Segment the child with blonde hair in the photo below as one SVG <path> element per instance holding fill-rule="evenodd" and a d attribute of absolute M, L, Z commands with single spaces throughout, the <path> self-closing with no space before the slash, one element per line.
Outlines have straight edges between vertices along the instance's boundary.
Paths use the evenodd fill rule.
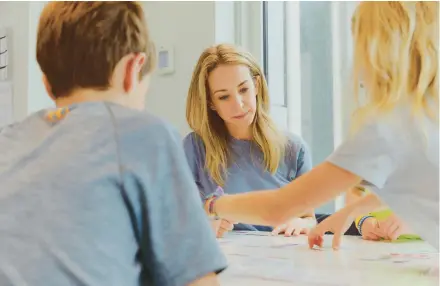
<path fill-rule="evenodd" d="M 354 13 L 352 28 L 354 43 L 354 83 L 356 87 L 363 81 L 366 92 L 355 115 L 356 132 L 349 138 L 324 162 L 296 180 L 276 191 L 264 191 L 235 195 L 213 197 L 209 203 L 212 214 L 227 219 L 251 223 L 277 224 L 308 209 L 316 207 L 332 199 L 342 192 L 360 184 L 369 186 L 380 198 L 373 193 L 344 208 L 322 222 L 309 235 L 309 246 L 322 245 L 324 232 L 330 231 L 334 232 L 333 247 L 338 249 L 341 236 L 348 225 L 358 216 L 387 204 L 417 234 L 438 249 L 439 245 L 439 145 L 438 92 L 438 2 L 361 2 Z"/>

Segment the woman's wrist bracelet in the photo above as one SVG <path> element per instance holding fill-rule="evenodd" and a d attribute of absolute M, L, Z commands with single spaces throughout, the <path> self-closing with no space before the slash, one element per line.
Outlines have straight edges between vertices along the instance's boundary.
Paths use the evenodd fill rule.
<path fill-rule="evenodd" d="M 219 219 L 219 217 L 217 213 L 215 212 L 214 207 L 216 200 L 220 197 L 214 196 L 216 197 L 211 198 L 209 202 L 208 209 L 209 216 L 215 219 Z"/>
<path fill-rule="evenodd" d="M 218 187 L 214 193 L 210 195 L 206 198 L 206 203 L 205 203 L 207 208 L 208 216 L 215 219 L 219 219 L 219 217 L 215 211 L 214 207 L 216 200 L 220 197 L 224 195 L 224 192 L 222 188 L 220 187 Z"/>

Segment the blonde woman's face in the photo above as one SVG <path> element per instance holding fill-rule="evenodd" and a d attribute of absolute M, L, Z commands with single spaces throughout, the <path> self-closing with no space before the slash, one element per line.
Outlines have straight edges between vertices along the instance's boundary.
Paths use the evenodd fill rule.
<path fill-rule="evenodd" d="M 210 108 L 216 112 L 223 120 L 228 127 L 239 128 L 246 128 L 250 126 L 254 119 L 256 111 L 256 103 L 257 87 L 251 75 L 248 67 L 243 65 L 220 65 L 211 72 L 208 77 L 208 82 L 211 99 Z"/>

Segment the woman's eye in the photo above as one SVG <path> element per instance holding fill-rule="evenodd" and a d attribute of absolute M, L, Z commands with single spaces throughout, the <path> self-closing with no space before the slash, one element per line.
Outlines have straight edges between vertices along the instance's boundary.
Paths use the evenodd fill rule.
<path fill-rule="evenodd" d="M 220 100 L 224 100 L 228 98 L 228 95 L 223 95 L 219 97 Z"/>
<path fill-rule="evenodd" d="M 250 89 L 246 87 L 247 88 L 244 88 L 240 89 L 240 93 L 245 93 Z"/>

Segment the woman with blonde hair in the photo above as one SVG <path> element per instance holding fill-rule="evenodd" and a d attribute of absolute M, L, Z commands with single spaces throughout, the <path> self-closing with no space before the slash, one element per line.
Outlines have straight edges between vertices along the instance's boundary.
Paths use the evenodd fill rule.
<path fill-rule="evenodd" d="M 201 55 L 195 68 L 189 89 L 186 110 L 187 120 L 193 131 L 184 140 L 184 148 L 196 182 L 203 200 L 211 198 L 217 189 L 229 194 L 236 194 L 264 188 L 279 188 L 307 172 L 311 169 L 311 156 L 304 142 L 298 135 L 281 133 L 269 116 L 269 98 L 267 85 L 261 69 L 249 53 L 231 45 L 222 44 L 206 49 Z M 287 235 L 305 233 L 316 224 L 313 209 L 305 209 L 294 218 L 286 218 L 273 232 L 278 233 L 283 232 Z M 249 230 L 272 231 L 272 228 L 258 225 L 237 224 L 235 230 Z M 233 227 L 229 221 L 219 221 L 220 225 L 219 235 Z"/>
<path fill-rule="evenodd" d="M 372 211 L 386 204 L 417 234 L 438 249 L 439 245 L 439 140 L 438 101 L 438 2 L 397 2 L 361 2 L 354 14 L 352 28 L 354 43 L 354 83 L 357 87 L 361 78 L 366 92 L 354 117 L 356 130 L 326 161 L 291 183 L 277 190 L 225 196 L 216 195 L 207 202 L 211 214 L 226 219 L 252 223 L 277 224 L 308 209 L 319 206 L 354 186 L 361 184 L 368 185 L 380 198 L 372 192 L 337 212 L 317 226 L 309 235 L 309 246 L 322 246 L 325 231 L 334 231 L 333 248 L 338 249 L 342 232 L 356 216 Z"/>

